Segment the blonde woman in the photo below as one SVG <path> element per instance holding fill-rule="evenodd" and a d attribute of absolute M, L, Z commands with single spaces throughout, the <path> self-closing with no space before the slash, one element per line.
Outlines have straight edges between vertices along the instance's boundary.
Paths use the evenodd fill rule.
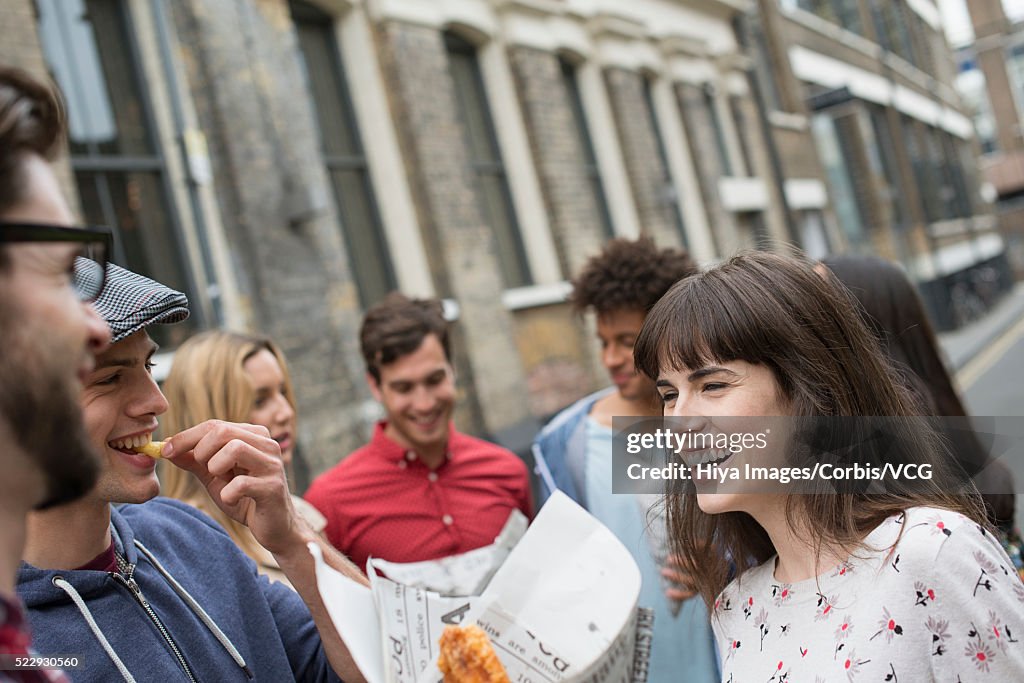
<path fill-rule="evenodd" d="M 290 473 L 296 441 L 296 414 L 294 394 L 285 359 L 279 348 L 267 337 L 224 331 L 209 331 L 190 338 L 175 353 L 174 362 L 162 389 L 171 407 L 162 420 L 162 430 L 165 435 L 173 434 L 210 419 L 263 425 L 279 444 L 286 469 Z M 164 467 L 161 473 L 163 494 L 190 504 L 217 520 L 240 548 L 256 562 L 261 573 L 280 581 L 286 581 L 272 555 L 257 542 L 247 527 L 227 517 L 212 501 L 204 488 L 194 476 L 176 467 Z M 292 496 L 296 510 L 318 533 L 326 522 L 317 510 L 297 496 Z"/>

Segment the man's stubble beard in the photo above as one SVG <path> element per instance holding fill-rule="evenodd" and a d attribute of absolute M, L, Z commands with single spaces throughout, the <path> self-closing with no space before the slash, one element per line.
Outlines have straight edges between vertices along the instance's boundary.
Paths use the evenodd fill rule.
<path fill-rule="evenodd" d="M 100 459 L 90 444 L 79 404 L 80 388 L 73 375 L 77 363 L 68 362 L 75 353 L 82 353 L 79 349 L 62 348 L 58 335 L 39 330 L 39 334 L 32 334 L 26 328 L 32 325 L 21 316 L 14 315 L 11 305 L 0 303 L 0 399 L 0 418 L 6 422 L 16 448 L 30 457 L 44 477 L 46 490 L 36 509 L 44 509 L 76 500 L 91 490 L 100 472 Z M 60 360 L 67 362 L 67 367 L 60 367 Z"/>

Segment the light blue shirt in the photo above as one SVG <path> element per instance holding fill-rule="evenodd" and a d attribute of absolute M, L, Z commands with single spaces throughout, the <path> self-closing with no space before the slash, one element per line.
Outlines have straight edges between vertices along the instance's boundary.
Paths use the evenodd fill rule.
<path fill-rule="evenodd" d="M 640 569 L 642 580 L 639 605 L 655 609 L 655 619 L 648 679 L 649 683 L 668 683 L 675 681 L 690 683 L 716 682 L 720 681 L 711 626 L 705 605 L 698 596 L 683 602 L 677 614 L 673 614 L 671 601 L 666 597 L 656 553 L 663 558 L 667 552 L 648 530 L 648 499 L 637 495 L 612 493 L 612 458 L 613 430 L 588 416 L 586 420 L 586 447 L 585 468 L 586 496 L 588 511 L 609 528 L 632 554 Z M 662 517 L 652 519 L 652 524 L 665 524 Z"/>

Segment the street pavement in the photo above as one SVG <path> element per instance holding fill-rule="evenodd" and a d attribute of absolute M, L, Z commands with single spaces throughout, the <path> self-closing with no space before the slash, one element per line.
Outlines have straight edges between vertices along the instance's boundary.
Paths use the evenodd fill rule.
<path fill-rule="evenodd" d="M 968 412 L 975 416 L 1017 416 L 1024 420 L 1024 283 L 1021 283 L 986 316 L 956 331 L 940 335 L 940 342 L 956 375 Z M 1003 458 L 1013 472 L 1017 491 L 1024 491 L 1024 459 L 1020 443 L 1013 450 L 1017 456 Z M 1024 495 L 1017 493 L 1017 524 L 1024 529 Z"/>

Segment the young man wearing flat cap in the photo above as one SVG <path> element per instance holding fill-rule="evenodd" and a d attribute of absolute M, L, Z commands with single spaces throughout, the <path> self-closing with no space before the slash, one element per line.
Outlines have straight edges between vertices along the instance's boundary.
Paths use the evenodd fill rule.
<path fill-rule="evenodd" d="M 67 681 L 60 671 L 4 670 L 32 653 L 29 634 L 22 607 L 15 598 L 16 575 L 24 544 L 26 517 L 30 510 L 69 501 L 91 489 L 99 470 L 98 457 L 87 440 L 77 399 L 85 376 L 93 365 L 93 355 L 107 345 L 110 333 L 89 302 L 102 290 L 108 232 L 77 227 L 48 161 L 56 151 L 63 129 L 62 109 L 54 91 L 17 70 L 0 66 L 0 445 L 0 657 L 0 681 Z M 79 266 L 87 267 L 94 266 L 77 281 L 71 277 Z"/>
<path fill-rule="evenodd" d="M 80 501 L 31 515 L 24 562 L 18 574 L 18 593 L 26 603 L 39 652 L 48 655 L 76 654 L 82 666 L 74 671 L 75 681 L 148 680 L 222 681 L 363 680 L 320 602 L 311 556 L 305 544 L 318 539 L 294 513 L 284 473 L 279 446 L 262 427 L 210 421 L 171 436 L 163 448 L 164 457 L 199 477 L 214 500 L 228 515 L 249 526 L 257 540 L 272 552 L 295 589 L 269 582 L 214 521 L 181 502 L 160 498 L 154 460 L 131 449 L 148 441 L 167 405 L 150 371 L 157 346 L 145 331 L 150 324 L 179 322 L 188 315 L 186 296 L 158 283 L 115 266 L 110 266 L 105 290 L 96 305 L 114 335 L 111 347 L 98 355 L 95 369 L 89 374 L 81 401 L 86 427 L 104 463 L 96 489 Z M 329 564 L 357 579 L 361 573 L 325 543 L 320 543 Z"/>

